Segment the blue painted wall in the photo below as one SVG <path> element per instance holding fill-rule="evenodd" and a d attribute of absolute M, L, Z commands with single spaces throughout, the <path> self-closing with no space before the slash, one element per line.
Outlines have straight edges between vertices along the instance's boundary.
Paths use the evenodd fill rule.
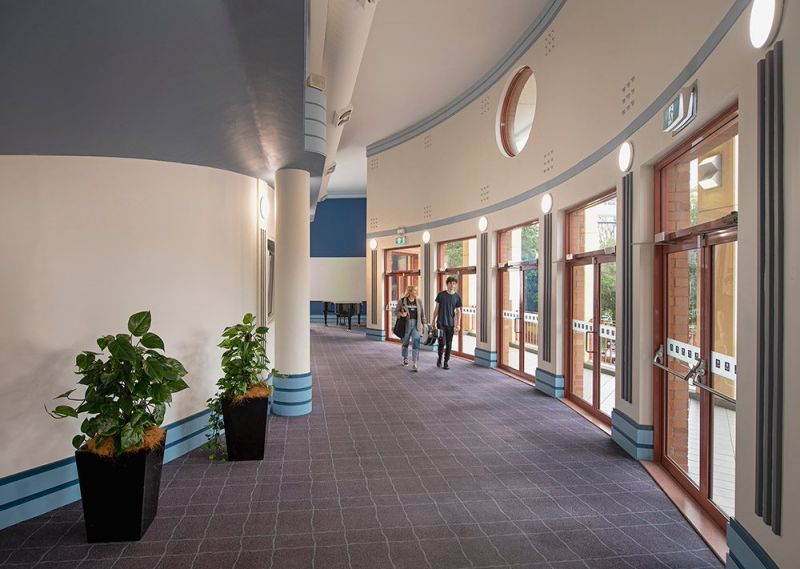
<path fill-rule="evenodd" d="M 352 199 L 329 199 L 317 205 L 315 217 L 310 229 L 311 257 L 366 257 L 366 198 L 354 198 Z"/>

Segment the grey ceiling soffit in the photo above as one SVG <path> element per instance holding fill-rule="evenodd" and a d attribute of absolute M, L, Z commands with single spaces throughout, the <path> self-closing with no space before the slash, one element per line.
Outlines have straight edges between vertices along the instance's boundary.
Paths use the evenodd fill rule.
<path fill-rule="evenodd" d="M 481 96 L 510 70 L 516 62 L 536 41 L 553 21 L 567 0 L 550 0 L 534 21 L 499 61 L 480 79 L 466 91 L 448 104 L 420 121 L 394 134 L 368 145 L 366 151 L 367 157 L 386 151 L 415 137 L 430 129 L 451 117 Z"/>
<path fill-rule="evenodd" d="M 615 150 L 626 140 L 631 137 L 664 107 L 677 92 L 691 79 L 733 26 L 750 3 L 750 0 L 735 0 L 732 6 L 699 49 L 677 76 L 658 96 L 653 102 L 626 126 L 623 130 L 602 146 L 560 174 L 528 190 L 489 206 L 427 223 L 406 227 L 406 233 L 412 233 L 473 219 L 512 207 L 554 188 L 581 173 Z M 395 228 L 366 234 L 368 238 L 390 236 L 396 233 Z"/>
<path fill-rule="evenodd" d="M 213 167 L 273 182 L 276 169 L 301 168 L 320 176 L 325 157 L 305 149 L 305 2 L 276 0 L 139 0 L 133 2 L 30 0 L 2 0 L 0 10 L 0 154 L 95 156 L 147 159 Z"/>

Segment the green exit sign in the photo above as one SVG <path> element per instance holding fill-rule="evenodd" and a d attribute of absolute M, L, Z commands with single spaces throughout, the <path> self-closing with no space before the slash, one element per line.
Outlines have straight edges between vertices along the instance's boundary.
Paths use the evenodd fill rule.
<path fill-rule="evenodd" d="M 695 118 L 697 111 L 697 91 L 696 84 L 683 88 L 671 101 L 663 111 L 663 131 L 672 133 L 674 135 L 686 126 Z"/>
<path fill-rule="evenodd" d="M 681 94 L 678 94 L 663 111 L 663 130 L 666 132 L 670 131 L 682 118 L 681 114 L 682 98 Z"/>
<path fill-rule="evenodd" d="M 406 237 L 403 235 L 399 236 L 398 235 L 395 239 L 395 244 L 399 245 L 403 245 L 406 244 Z"/>

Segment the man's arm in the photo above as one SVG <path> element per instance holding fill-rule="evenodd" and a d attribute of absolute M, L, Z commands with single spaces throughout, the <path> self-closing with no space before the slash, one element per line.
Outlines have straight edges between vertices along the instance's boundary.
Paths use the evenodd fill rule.
<path fill-rule="evenodd" d="M 436 303 L 432 317 L 431 321 L 431 325 L 435 328 L 437 324 L 437 318 L 439 310 L 439 304 L 437 301 Z"/>
<path fill-rule="evenodd" d="M 461 312 L 461 307 L 459 307 L 455 309 L 454 320 L 454 332 L 458 332 L 460 328 Z"/>

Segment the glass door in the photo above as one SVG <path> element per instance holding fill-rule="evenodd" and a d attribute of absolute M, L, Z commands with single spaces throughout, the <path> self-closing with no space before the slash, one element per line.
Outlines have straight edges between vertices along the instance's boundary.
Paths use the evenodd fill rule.
<path fill-rule="evenodd" d="M 656 307 L 657 350 L 653 359 L 656 387 L 654 408 L 656 432 L 655 457 L 722 528 L 735 512 L 735 495 L 737 279 L 738 111 L 734 108 L 725 112 L 694 136 L 692 143 L 678 149 L 657 167 L 655 229 L 659 246 L 656 250 Z"/>
<path fill-rule="evenodd" d="M 459 332 L 454 334 L 452 348 L 453 354 L 470 359 L 474 358 L 477 339 L 477 279 L 476 275 L 477 255 L 477 240 L 474 236 L 439 243 L 437 248 L 438 286 L 439 291 L 445 290 L 447 277 L 454 277 L 456 281 L 456 292 L 460 295 L 462 303 Z"/>
<path fill-rule="evenodd" d="M 520 347 L 522 343 L 521 327 L 522 283 L 522 271 L 513 267 L 499 270 L 498 274 L 500 281 L 500 307 L 501 317 L 499 345 L 499 366 L 507 370 L 521 374 L 522 370 L 521 354 Z"/>
<path fill-rule="evenodd" d="M 609 417 L 615 405 L 616 361 L 616 329 L 615 325 L 616 299 L 616 265 L 613 255 L 601 255 L 597 254 L 570 263 L 570 307 L 571 333 L 569 371 L 570 382 L 569 389 L 570 396 L 604 417 Z"/>
<path fill-rule="evenodd" d="M 418 295 L 420 295 L 419 284 L 420 271 L 419 266 L 419 247 L 405 247 L 396 249 L 385 250 L 385 262 L 386 272 L 384 278 L 384 293 L 386 302 L 385 309 L 385 323 L 386 337 L 391 341 L 401 341 L 393 335 L 392 330 L 396 320 L 395 311 L 399 299 L 405 294 L 407 287 L 413 285 L 418 287 Z"/>

